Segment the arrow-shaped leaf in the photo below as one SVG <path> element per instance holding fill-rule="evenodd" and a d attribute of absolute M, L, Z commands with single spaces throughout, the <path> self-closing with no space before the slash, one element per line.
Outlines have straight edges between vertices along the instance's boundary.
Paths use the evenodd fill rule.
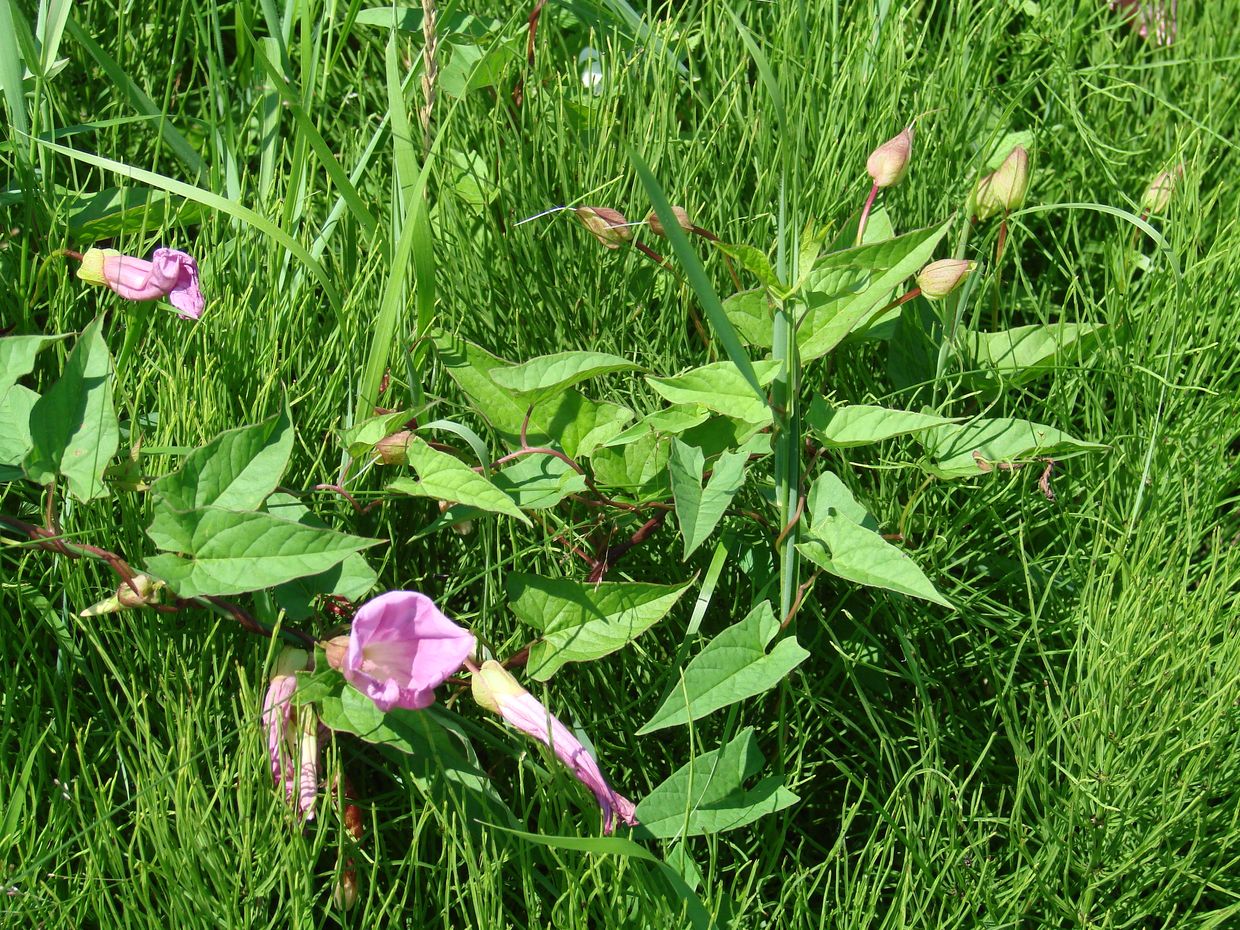
<path fill-rule="evenodd" d="M 566 579 L 556 579 L 520 574 L 509 575 L 507 586 L 510 606 L 521 621 L 542 631 L 542 638 L 530 649 L 528 670 L 536 680 L 546 680 L 565 663 L 594 660 L 620 649 L 666 615 L 688 587 L 688 582 L 673 586 L 620 582 L 585 585 Z"/>
<path fill-rule="evenodd" d="M 287 465 L 293 447 L 294 428 L 286 410 L 255 425 L 226 431 L 186 456 L 178 470 L 155 481 L 151 487 L 169 509 L 183 511 L 212 506 L 229 510 L 244 511 L 258 508 L 279 482 Z"/>
<path fill-rule="evenodd" d="M 710 534 L 717 525 L 728 505 L 744 484 L 747 454 L 740 452 L 723 452 L 717 460 L 711 476 L 704 489 L 701 484 L 704 465 L 703 451 L 673 438 L 669 469 L 671 486 L 678 523 L 685 544 L 683 558 L 687 559 Z"/>
<path fill-rule="evenodd" d="M 637 807 L 636 815 L 644 828 L 656 837 L 708 835 L 742 827 L 766 815 L 784 809 L 800 799 L 784 787 L 780 776 L 767 776 L 748 789 L 744 783 L 761 771 L 764 760 L 754 738 L 753 728 L 745 728 L 730 742 L 719 749 L 701 754 L 683 766 L 650 793 Z"/>
<path fill-rule="evenodd" d="M 768 655 L 766 648 L 780 630 L 769 601 L 763 601 L 741 621 L 718 635 L 693 658 L 680 677 L 675 688 L 648 722 L 636 732 L 641 735 L 702 718 L 718 709 L 767 691 L 780 682 L 810 654 L 792 637 L 783 638 Z"/>
<path fill-rule="evenodd" d="M 417 481 L 406 478 L 396 479 L 388 485 L 388 489 L 414 496 L 457 502 L 483 510 L 511 516 L 530 526 L 530 520 L 517 506 L 512 499 L 485 477 L 451 454 L 433 449 L 423 440 L 415 436 L 411 438 L 406 448 L 410 464 L 417 473 Z"/>
<path fill-rule="evenodd" d="M 219 596 L 253 591 L 326 571 L 354 552 L 379 544 L 383 540 L 363 538 L 283 520 L 262 512 L 238 512 L 212 508 L 180 512 L 164 510 L 157 512 L 147 533 L 158 548 L 181 555 L 161 554 L 146 561 L 148 571 L 165 580 L 180 597 Z"/>

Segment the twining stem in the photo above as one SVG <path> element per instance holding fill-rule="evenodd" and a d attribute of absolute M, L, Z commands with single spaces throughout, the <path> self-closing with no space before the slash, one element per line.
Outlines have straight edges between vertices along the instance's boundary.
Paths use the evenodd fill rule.
<path fill-rule="evenodd" d="M 874 203 L 879 187 L 877 183 L 873 185 L 863 208 L 858 224 L 858 228 L 856 242 L 858 246 L 862 245 L 864 233 L 872 207 Z"/>

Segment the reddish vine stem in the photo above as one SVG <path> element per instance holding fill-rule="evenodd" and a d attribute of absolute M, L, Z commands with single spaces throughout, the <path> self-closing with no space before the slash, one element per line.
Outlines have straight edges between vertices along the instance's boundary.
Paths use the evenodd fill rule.
<path fill-rule="evenodd" d="M 536 35 L 538 25 L 542 10 L 547 0 L 537 0 L 528 18 L 527 57 L 528 69 L 532 71 L 535 65 Z M 520 77 L 513 91 L 513 101 L 515 106 L 520 107 L 523 102 L 524 78 Z"/>
<path fill-rule="evenodd" d="M 601 581 L 609 569 L 613 565 L 629 551 L 642 543 L 657 529 L 663 524 L 669 511 L 662 511 L 644 524 L 627 539 L 608 548 L 602 557 L 597 561 L 588 578 L 591 583 L 597 583 Z"/>
<path fill-rule="evenodd" d="M 88 558 L 99 560 L 108 565 L 137 596 L 142 596 L 135 582 L 135 571 L 119 554 L 89 544 L 68 542 L 52 531 L 4 514 L 0 514 L 0 523 L 26 535 L 37 548 L 63 555 L 73 560 Z M 272 633 L 244 609 L 221 598 L 208 596 L 201 599 L 223 610 L 235 619 L 246 631 L 270 638 Z M 312 648 L 315 641 L 307 632 L 291 627 L 284 627 L 283 632 L 305 645 Z M 178 599 L 177 605 L 187 605 L 195 603 L 195 599 Z"/>
<path fill-rule="evenodd" d="M 360 515 L 367 514 L 382 504 L 383 500 L 377 500 L 363 507 L 350 493 L 339 484 L 321 483 L 313 486 L 313 490 L 318 491 L 331 491 L 341 496 L 353 507 L 354 511 Z"/>
<path fill-rule="evenodd" d="M 808 590 L 813 584 L 821 573 L 821 569 L 817 569 L 808 580 L 800 585 L 787 615 L 782 621 L 780 627 L 781 631 L 787 628 L 798 611 L 802 603 L 804 596 Z"/>
<path fill-rule="evenodd" d="M 797 507 L 793 515 L 786 525 L 782 529 L 775 542 L 775 550 L 779 551 L 791 530 L 795 527 L 802 517 L 806 501 L 806 494 L 801 494 L 798 499 Z"/>

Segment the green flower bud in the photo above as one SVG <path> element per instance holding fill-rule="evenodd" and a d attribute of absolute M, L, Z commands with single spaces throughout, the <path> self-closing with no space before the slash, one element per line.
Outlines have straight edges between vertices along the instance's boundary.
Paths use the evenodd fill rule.
<path fill-rule="evenodd" d="M 1029 185 L 1028 152 L 1020 145 L 1014 147 L 997 170 L 980 181 L 972 196 L 973 211 L 979 220 L 1018 209 L 1024 204 Z"/>
<path fill-rule="evenodd" d="M 1148 215 L 1164 212 L 1169 205 L 1175 189 L 1178 179 L 1183 177 L 1184 171 L 1184 164 L 1179 164 L 1175 168 L 1162 172 L 1153 180 L 1143 196 L 1141 207 L 1144 213 Z"/>

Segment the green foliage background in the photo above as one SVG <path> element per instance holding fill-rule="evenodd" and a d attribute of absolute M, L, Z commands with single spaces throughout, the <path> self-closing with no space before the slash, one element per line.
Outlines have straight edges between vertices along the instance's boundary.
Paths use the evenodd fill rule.
<path fill-rule="evenodd" d="M 957 610 L 820 580 L 796 624 L 809 657 L 778 691 L 742 706 L 741 717 L 802 802 L 743 830 L 653 848 L 688 875 L 721 927 L 1231 927 L 1240 922 L 1239 285 L 1235 0 L 1183 6 L 1179 41 L 1153 49 L 1098 3 L 735 3 L 732 7 L 761 43 L 784 94 L 787 132 L 773 133 L 769 95 L 723 3 L 695 1 L 640 10 L 636 28 L 619 2 L 547 5 L 532 68 L 526 66 L 522 10 L 493 3 L 499 28 L 443 50 L 445 80 L 434 109 L 440 155 L 430 173 L 436 322 L 514 360 L 566 349 L 607 351 L 666 374 L 706 360 L 687 319 L 692 294 L 634 251 L 606 252 L 565 216 L 516 222 L 556 204 L 593 203 L 641 217 L 649 206 L 624 150 L 632 144 L 651 165 L 669 196 L 722 238 L 766 247 L 775 234 L 782 146 L 796 145 L 801 214 L 840 226 L 868 191 L 864 159 L 875 145 L 923 112 L 909 178 L 885 197 L 897 231 L 937 222 L 959 207 L 995 139 L 1012 129 L 1034 132 L 1032 203 L 1105 203 L 1134 211 L 1159 170 L 1183 160 L 1186 176 L 1166 217 L 1154 221 L 1169 240 L 1184 280 L 1163 256 L 1133 271 L 1133 237 L 1124 223 L 1086 209 L 1034 213 L 1013 224 L 1001 324 L 1106 323 L 1094 352 L 1002 394 L 989 414 L 1026 416 L 1109 447 L 1063 464 L 1043 499 L 1031 468 L 925 487 L 902 442 L 859 450 L 837 464 L 889 531 L 900 524 L 910 549 Z M 476 926 L 665 927 L 677 922 L 659 874 L 633 858 L 549 848 L 471 822 L 452 806 L 427 803 L 407 762 L 342 739 L 329 750 L 328 770 L 347 764 L 365 804 L 367 839 L 357 851 L 359 904 L 342 916 L 330 902 L 343 842 L 327 805 L 304 835 L 270 784 L 258 720 L 268 645 L 205 613 L 125 613 L 82 621 L 77 611 L 107 595 L 115 580 L 102 568 L 18 546 L 7 534 L 0 549 L 0 926 Z M 198 326 L 156 312 L 118 372 L 123 448 L 141 438 L 145 469 L 166 472 L 176 456 L 228 428 L 278 414 L 286 390 L 299 431 L 289 486 L 308 487 L 332 475 L 355 403 L 387 274 L 406 221 L 389 139 L 366 146 L 388 112 L 386 28 L 335 2 L 73 4 L 59 55 L 68 61 L 52 78 L 26 81 L 29 131 L 243 204 L 321 257 L 329 289 L 265 232 L 227 213 L 192 206 L 162 216 L 141 205 L 116 239 L 134 255 L 166 243 L 200 258 L 209 309 Z M 74 280 L 52 249 L 80 248 L 117 231 L 93 222 L 99 190 L 137 186 L 24 136 L 7 98 L 1 154 L 0 325 L 20 332 L 78 331 L 108 310 L 105 338 L 115 354 L 137 321 L 113 295 Z M 480 520 L 474 533 L 414 537 L 435 515 L 433 502 L 404 498 L 361 518 L 330 493 L 315 502 L 334 525 L 392 542 L 373 558 L 385 587 L 416 587 L 474 626 L 501 654 L 527 636 L 503 606 L 508 573 L 576 571 L 563 547 L 510 521 Z M 548 687 L 560 715 L 583 724 L 616 787 L 639 799 L 697 751 L 718 745 L 723 723 L 633 735 L 658 707 L 668 664 L 678 660 L 689 604 L 629 650 L 571 669 Z M 585 834 L 590 800 L 564 774 L 500 759 L 494 774 L 525 828 L 543 834 Z M 68 534 L 130 554 L 148 554 L 149 505 L 136 495 L 61 508 Z M 451 381 L 425 356 L 410 352 L 417 308 L 401 304 L 385 405 L 412 402 L 414 364 L 438 416 L 470 418 Z M 838 399 L 855 403 L 909 401 L 892 392 L 882 352 L 864 344 L 808 374 Z M 755 583 L 768 570 L 740 529 L 701 631 L 710 636 L 749 613 Z M 494 84 L 453 97 L 451 57 L 469 46 L 512 49 Z M 666 581 L 683 545 L 669 528 L 623 562 L 623 576 Z M 577 54 L 589 42 L 603 51 L 607 92 L 595 99 L 581 87 Z M 0 485 L 0 508 L 37 521 L 39 498 L 20 485 Z M 362 165 L 349 203 L 320 249 L 317 240 L 349 174 Z M 420 154 L 420 81 L 406 84 L 404 115 Z M 421 32 L 402 32 L 397 73 L 417 66 Z M 641 52 L 633 33 L 651 27 L 673 53 Z M 641 397 L 625 375 L 606 380 L 609 399 Z M 48 371 L 64 362 L 65 346 L 44 352 Z"/>

